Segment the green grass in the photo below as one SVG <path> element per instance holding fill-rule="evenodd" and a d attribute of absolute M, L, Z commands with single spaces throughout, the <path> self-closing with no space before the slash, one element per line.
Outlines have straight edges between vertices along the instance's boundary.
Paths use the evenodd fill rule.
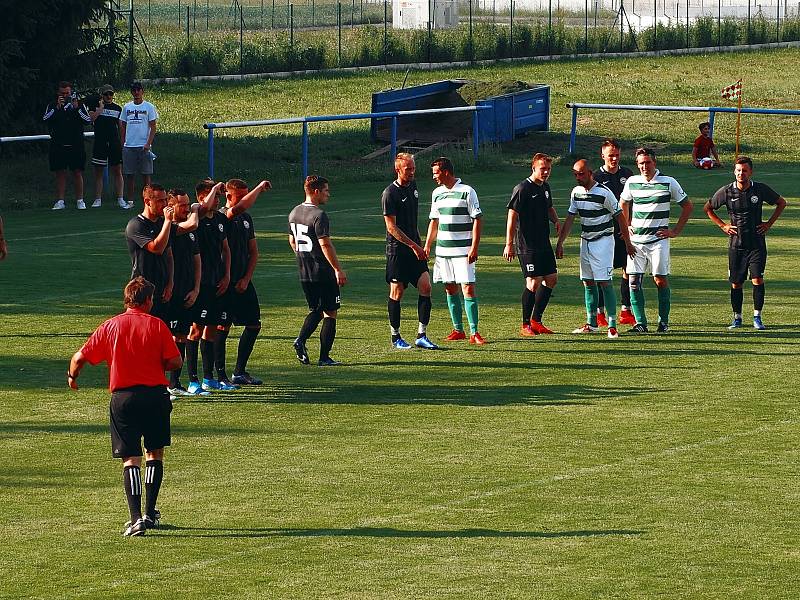
<path fill-rule="evenodd" d="M 167 527 L 142 539 L 124 539 L 118 534 L 126 517 L 119 462 L 109 458 L 105 367 L 85 369 L 78 394 L 65 387 L 66 360 L 102 320 L 120 309 L 120 290 L 130 270 L 122 232 L 128 215 L 116 210 L 5 213 L 10 255 L 0 266 L 0 433 L 2 493 L 0 563 L 4 576 L 0 597 L 181 598 L 795 598 L 800 590 L 797 507 L 798 349 L 797 236 L 800 229 L 795 164 L 758 163 L 756 175 L 789 198 L 789 206 L 770 234 L 765 320 L 770 330 L 729 333 L 725 238 L 701 213 L 699 205 L 730 176 L 667 164 L 699 208 L 673 248 L 673 330 L 667 337 L 581 337 L 563 333 L 583 322 L 582 294 L 577 276 L 577 236 L 570 237 L 546 321 L 558 335 L 518 339 L 519 267 L 500 258 L 506 202 L 512 186 L 529 173 L 522 165 L 464 177 L 477 188 L 486 219 L 478 271 L 481 329 L 491 343 L 481 349 L 455 343 L 442 352 L 390 352 L 383 277 L 383 229 L 378 197 L 390 176 L 334 185 L 329 211 L 336 246 L 348 275 L 333 355 L 347 365 L 330 371 L 297 364 L 290 346 L 305 313 L 293 258 L 285 241 L 285 215 L 301 197 L 288 185 L 262 198 L 253 210 L 261 256 L 254 280 L 262 301 L 265 325 L 249 369 L 266 380 L 264 387 L 176 402 L 160 507 Z M 435 285 L 431 337 L 438 341 L 450 330 L 442 287 Z M 552 183 L 562 218 L 572 181 L 568 166 L 556 165 Z M 403 333 L 412 336 L 416 294 L 411 289 L 403 305 Z M 419 171 L 423 216 L 432 186 L 423 164 Z M 165 111 L 165 129 L 175 128 L 180 118 Z M 649 313 L 655 310 L 654 286 L 647 283 Z"/>
<path fill-rule="evenodd" d="M 567 150 L 571 116 L 565 102 L 590 102 L 716 106 L 725 105 L 718 92 L 741 76 L 745 81 L 744 106 L 791 108 L 800 107 L 800 93 L 789 76 L 800 57 L 800 48 L 770 51 L 706 56 L 564 61 L 409 73 L 407 86 L 456 76 L 487 81 L 514 79 L 551 85 L 551 132 L 535 133 L 500 148 L 485 149 L 478 165 L 472 165 L 467 152 L 459 162 L 465 173 L 495 170 L 509 164 L 521 167 L 529 163 L 531 153 L 542 150 L 561 157 Z M 157 86 L 147 91 L 147 98 L 155 103 L 161 115 L 156 142 L 156 178 L 167 185 L 190 187 L 207 170 L 206 135 L 203 123 L 370 111 L 372 92 L 403 85 L 404 72 L 392 72 L 225 83 L 191 83 Z M 697 133 L 697 123 L 707 119 L 707 114 L 600 111 L 580 112 L 578 152 L 595 157 L 601 137 L 611 135 L 622 140 L 626 155 L 640 142 L 657 146 L 661 157 L 671 161 L 688 161 L 690 146 Z M 300 178 L 300 125 L 265 128 L 234 129 L 217 132 L 217 176 L 241 176 L 251 179 L 267 176 L 295 190 Z M 310 169 L 334 176 L 335 181 L 349 182 L 389 177 L 392 169 L 387 158 L 364 162 L 359 159 L 377 148 L 369 139 L 368 121 L 349 121 L 311 126 Z M 0 208 L 53 205 L 53 184 L 47 172 L 46 144 L 3 145 L 0 163 Z M 742 150 L 759 161 L 794 162 L 800 160 L 793 133 L 797 129 L 798 117 L 744 115 L 742 121 Z M 735 143 L 735 116 L 719 114 L 714 133 L 724 160 L 730 163 Z M 128 98 L 122 89 L 119 100 Z M 93 192 L 89 182 L 86 197 Z"/>

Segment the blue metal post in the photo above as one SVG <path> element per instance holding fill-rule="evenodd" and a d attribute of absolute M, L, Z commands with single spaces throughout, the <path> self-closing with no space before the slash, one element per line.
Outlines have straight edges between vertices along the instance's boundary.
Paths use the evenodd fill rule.
<path fill-rule="evenodd" d="M 712 109 L 709 110 L 710 137 L 713 139 L 715 116 L 716 112 Z"/>
<path fill-rule="evenodd" d="M 208 174 L 209 178 L 214 179 L 214 131 L 213 124 L 209 124 L 208 129 Z"/>
<path fill-rule="evenodd" d="M 569 148 L 568 150 L 569 154 L 574 154 L 576 145 L 576 136 L 577 124 L 578 108 L 573 105 L 572 112 L 572 126 L 571 130 Z"/>
<path fill-rule="evenodd" d="M 393 162 L 397 152 L 397 117 L 393 115 L 392 119 L 391 130 L 391 159 Z"/>
<path fill-rule="evenodd" d="M 308 174 L 308 124 L 305 120 L 302 124 L 302 153 L 303 175 L 304 181 Z"/>
<path fill-rule="evenodd" d="M 473 127 L 473 156 L 476 161 L 478 157 L 479 135 L 479 116 L 478 118 L 479 111 L 475 110 L 473 113 L 472 125 Z"/>

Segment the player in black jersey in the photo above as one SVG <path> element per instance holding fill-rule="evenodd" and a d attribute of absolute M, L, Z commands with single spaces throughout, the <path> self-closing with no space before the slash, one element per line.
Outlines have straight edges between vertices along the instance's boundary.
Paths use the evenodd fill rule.
<path fill-rule="evenodd" d="M 752 281 L 754 310 L 753 325 L 756 330 L 765 330 L 761 317 L 765 294 L 764 275 L 767 257 L 766 234 L 781 215 L 786 205 L 785 199 L 765 184 L 752 181 L 753 163 L 749 157 L 741 156 L 736 160 L 734 169 L 735 181 L 719 189 L 703 207 L 707 215 L 729 238 L 729 280 L 731 284 L 731 301 L 734 317 L 729 329 L 736 329 L 742 326 L 743 285 L 748 273 Z M 762 221 L 763 203 L 776 206 L 767 222 Z M 725 223 L 716 215 L 715 210 L 724 207 L 729 211 L 730 223 Z"/>
<path fill-rule="evenodd" d="M 195 186 L 197 198 L 204 206 L 197 230 L 197 238 L 201 255 L 201 278 L 200 291 L 194 305 L 193 322 L 186 345 L 187 368 L 190 381 L 187 390 L 193 394 L 197 394 L 199 388 L 206 391 L 217 390 L 228 391 L 236 388 L 232 385 L 214 380 L 214 343 L 217 332 L 217 326 L 223 322 L 223 309 L 221 299 L 227 291 L 230 281 L 230 248 L 227 240 L 229 221 L 225 215 L 217 211 L 219 200 L 224 184 L 220 182 L 215 184 L 212 180 L 203 180 Z M 202 384 L 198 378 L 197 367 L 198 363 L 198 348 L 202 359 L 203 377 Z"/>
<path fill-rule="evenodd" d="M 193 230 L 198 225 L 198 213 L 203 207 L 197 203 L 190 208 L 189 196 L 184 190 L 175 188 L 168 191 L 168 204 L 173 210 L 173 229 L 171 233 L 171 246 L 173 258 L 173 293 L 169 304 L 168 324 L 182 358 L 185 359 L 187 338 L 193 319 L 193 307 L 200 290 L 201 266 L 200 252 L 197 237 Z M 180 383 L 181 368 L 170 372 L 169 381 L 169 391 L 172 396 L 191 395 Z M 204 394 L 209 392 L 198 390 Z"/>
<path fill-rule="evenodd" d="M 601 157 L 604 163 L 598 170 L 594 171 L 594 179 L 612 191 L 619 202 L 625 182 L 633 173 L 630 169 L 619 165 L 620 155 L 620 144 L 615 140 L 607 137 L 601 145 Z M 620 284 L 621 305 L 618 323 L 621 325 L 635 325 L 636 321 L 630 309 L 631 304 L 628 277 L 625 268 L 627 261 L 627 249 L 619 229 L 619 223 L 614 219 L 614 236 L 615 242 L 613 268 L 622 268 L 622 276 Z M 603 292 L 603 288 L 599 288 L 598 318 L 598 326 L 606 327 L 608 323 L 605 313 L 605 304 Z M 630 223 L 630 214 L 625 214 L 626 222 Z"/>
<path fill-rule="evenodd" d="M 247 211 L 255 202 L 262 192 L 271 189 L 270 181 L 261 181 L 251 192 L 245 182 L 240 179 L 231 179 L 226 184 L 226 205 L 219 210 L 229 219 L 228 240 L 231 257 L 231 284 L 222 299 L 224 317 L 218 328 L 215 344 L 215 362 L 218 380 L 236 385 L 259 385 L 263 382 L 247 373 L 247 363 L 253 350 L 256 339 L 261 328 L 259 299 L 252 281 L 252 277 L 258 260 L 258 250 L 253 221 Z M 237 357 L 232 379 L 230 382 L 225 368 L 226 356 L 226 345 L 231 323 L 244 326 L 238 345 Z"/>
<path fill-rule="evenodd" d="M 154 284 L 153 307 L 149 312 L 169 325 L 168 310 L 173 288 L 173 258 L 170 246 L 170 237 L 174 211 L 171 207 L 167 206 L 167 193 L 161 185 L 150 183 L 143 190 L 144 210 L 128 222 L 125 233 L 132 264 L 131 280 L 141 275 Z"/>
<path fill-rule="evenodd" d="M 532 174 L 514 188 L 508 207 L 506 238 L 503 256 L 509 262 L 518 256 L 525 282 L 522 298 L 522 323 L 520 334 L 525 337 L 554 333 L 542 324 L 542 316 L 558 279 L 555 255 L 550 240 L 550 221 L 555 225 L 556 233 L 560 233 L 561 225 L 552 201 L 552 194 L 547 180 L 551 173 L 552 158 L 542 153 L 536 153 L 532 159 Z"/>
<path fill-rule="evenodd" d="M 328 181 L 323 177 L 312 175 L 306 178 L 304 185 L 305 201 L 293 209 L 289 216 L 289 244 L 296 255 L 300 280 L 309 308 L 309 312 L 293 345 L 298 358 L 302 364 L 309 364 L 309 356 L 305 345 L 321 321 L 319 366 L 335 366 L 341 364 L 329 356 L 335 338 L 337 312 L 340 307 L 340 287 L 346 284 L 347 278 L 339 263 L 335 249 L 330 239 L 329 218 L 320 206 L 327 203 L 330 195 Z"/>
<path fill-rule="evenodd" d="M 393 347 L 402 351 L 413 348 L 400 336 L 401 300 L 409 283 L 418 289 L 418 314 L 419 326 L 415 345 L 424 349 L 439 349 L 427 336 L 426 330 L 430 320 L 431 308 L 431 285 L 427 254 L 423 248 L 418 230 L 418 213 L 419 195 L 415 180 L 415 161 L 413 155 L 399 152 L 395 160 L 395 171 L 398 177 L 382 193 L 381 202 L 387 234 L 386 239 L 386 281 L 389 285 L 388 311 Z"/>
<path fill-rule="evenodd" d="M 109 85 L 104 85 L 99 88 L 100 98 L 96 107 L 91 107 L 90 115 L 94 125 L 94 140 L 93 153 L 91 161 L 94 167 L 95 193 L 95 199 L 92 204 L 92 208 L 100 208 L 102 203 L 104 170 L 107 166 L 109 174 L 113 176 L 118 205 L 125 210 L 133 207 L 123 199 L 122 153 L 119 129 L 120 115 L 123 108 L 114 102 L 114 88 Z"/>

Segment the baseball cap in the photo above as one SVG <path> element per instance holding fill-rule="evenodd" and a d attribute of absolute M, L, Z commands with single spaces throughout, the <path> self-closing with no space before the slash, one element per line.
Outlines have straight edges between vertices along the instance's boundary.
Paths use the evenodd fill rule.
<path fill-rule="evenodd" d="M 114 93 L 115 92 L 114 88 L 110 85 L 108 84 L 104 84 L 106 85 L 102 85 L 98 90 L 98 93 L 102 95 L 102 94 L 110 92 L 110 93 Z"/>

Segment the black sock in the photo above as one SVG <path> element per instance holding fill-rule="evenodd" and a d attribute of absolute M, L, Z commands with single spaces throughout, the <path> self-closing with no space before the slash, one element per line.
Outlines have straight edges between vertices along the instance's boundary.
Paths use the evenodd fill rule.
<path fill-rule="evenodd" d="M 535 295 L 535 302 L 532 317 L 536 322 L 541 322 L 544 310 L 545 310 L 552 294 L 552 289 L 542 284 L 537 288 Z"/>
<path fill-rule="evenodd" d="M 163 461 L 159 460 L 146 460 L 145 477 L 146 503 L 146 509 L 145 514 L 152 518 L 155 517 L 156 502 L 163 478 Z"/>
<path fill-rule="evenodd" d="M 393 331 L 399 331 L 401 320 L 401 305 L 400 301 L 389 298 L 387 306 L 390 326 Z M 393 341 L 396 341 L 395 337 L 400 337 L 393 335 Z"/>
<path fill-rule="evenodd" d="M 199 341 L 195 340 L 186 340 L 186 364 L 189 381 L 197 382 L 198 380 L 197 372 L 198 362 L 198 353 Z"/>
<path fill-rule="evenodd" d="M 141 500 L 142 492 L 140 470 L 139 466 L 129 466 L 124 468 L 123 473 L 123 485 L 129 508 L 131 524 L 134 523 L 142 517 L 141 508 Z"/>
<path fill-rule="evenodd" d="M 630 288 L 628 279 L 621 278 L 620 286 L 620 290 L 621 304 L 629 308 L 630 308 L 631 304 Z"/>
<path fill-rule="evenodd" d="M 598 286 L 598 304 L 597 309 L 601 312 L 605 312 L 604 286 Z"/>
<path fill-rule="evenodd" d="M 763 284 L 757 285 L 753 285 L 753 296 L 754 310 L 762 311 L 763 309 L 765 298 L 765 284 L 761 283 Z"/>
<path fill-rule="evenodd" d="M 424 326 L 429 325 L 432 306 L 431 296 L 424 296 L 420 295 L 418 299 L 418 316 L 419 322 Z M 399 317 L 398 319 L 398 328 L 399 326 Z"/>
<path fill-rule="evenodd" d="M 530 321 L 534 306 L 535 301 L 535 297 L 533 293 L 526 287 L 525 287 L 523 292 L 521 301 L 522 303 L 522 321 L 523 325 L 529 323 Z"/>
<path fill-rule="evenodd" d="M 298 335 L 298 339 L 304 344 L 314 332 L 323 318 L 323 314 L 321 310 L 308 313 Z"/>
<path fill-rule="evenodd" d="M 336 318 L 325 317 L 323 320 L 320 332 L 320 361 L 329 358 L 329 354 L 334 342 L 336 331 Z"/>
<path fill-rule="evenodd" d="M 203 374 L 203 379 L 213 379 L 214 361 L 214 342 L 204 339 L 200 339 L 200 352 L 202 360 Z"/>
<path fill-rule="evenodd" d="M 222 330 L 218 330 L 214 342 L 214 362 L 217 373 L 217 379 L 222 380 L 226 380 L 228 379 L 225 366 L 226 362 L 226 347 L 229 331 Z"/>
<path fill-rule="evenodd" d="M 245 327 L 240 337 L 238 346 L 236 363 L 234 371 L 234 375 L 241 375 L 245 373 L 247 368 L 247 363 L 252 353 L 256 339 L 260 331 L 260 326 L 258 329 Z"/>
<path fill-rule="evenodd" d="M 731 288 L 730 294 L 731 300 L 731 304 L 734 315 L 735 314 L 741 315 L 742 311 L 743 303 L 743 288 Z"/>
<path fill-rule="evenodd" d="M 175 388 L 180 386 L 180 378 L 182 370 L 182 366 L 177 369 L 172 371 L 171 370 L 169 375 L 170 387 Z M 186 350 L 186 342 L 176 342 L 176 345 L 179 351 L 181 357 L 185 362 Z"/>

